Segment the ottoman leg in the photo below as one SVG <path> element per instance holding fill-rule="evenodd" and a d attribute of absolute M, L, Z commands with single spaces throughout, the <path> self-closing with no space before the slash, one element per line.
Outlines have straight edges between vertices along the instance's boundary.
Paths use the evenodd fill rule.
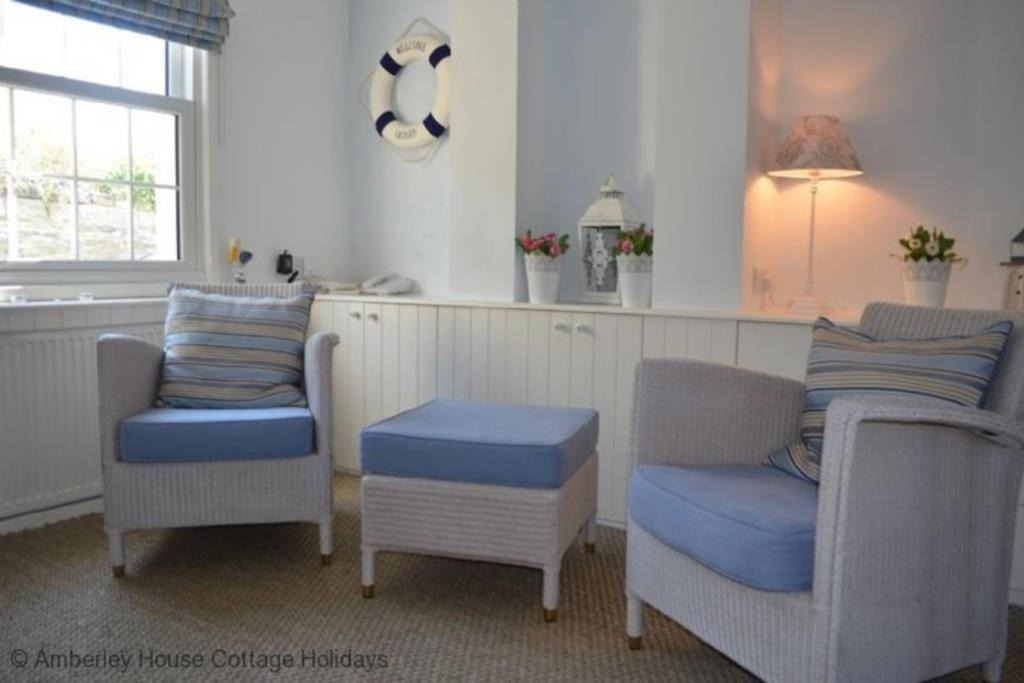
<path fill-rule="evenodd" d="M 585 533 L 585 552 L 592 554 L 595 552 L 596 546 L 597 524 L 596 526 L 596 515 L 590 517 L 586 524 Z"/>
<path fill-rule="evenodd" d="M 362 552 L 362 593 L 363 597 L 368 599 L 374 597 L 375 577 L 375 550 L 364 548 Z"/>
<path fill-rule="evenodd" d="M 631 594 L 627 594 L 627 632 L 629 649 L 634 650 L 641 649 L 644 631 L 643 614 L 643 603 L 639 598 Z"/>
<path fill-rule="evenodd" d="M 113 576 L 119 578 L 125 576 L 125 554 L 123 533 L 119 532 L 108 532 L 109 553 L 111 562 Z"/>
<path fill-rule="evenodd" d="M 559 596 L 559 582 L 560 566 L 549 566 L 544 568 L 543 581 L 543 598 L 542 602 L 543 608 L 544 621 L 548 623 L 557 621 L 557 612 Z"/>
<path fill-rule="evenodd" d="M 333 537 L 332 520 L 328 520 L 320 523 L 319 528 L 319 536 L 321 559 L 324 566 L 330 565 L 332 560 L 333 552 Z"/>

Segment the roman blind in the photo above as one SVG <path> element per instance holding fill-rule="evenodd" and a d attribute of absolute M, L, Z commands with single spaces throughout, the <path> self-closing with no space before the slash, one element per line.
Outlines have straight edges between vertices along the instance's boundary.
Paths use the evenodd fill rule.
<path fill-rule="evenodd" d="M 110 25 L 118 28 L 141 33 L 211 51 L 219 52 L 229 32 L 229 20 L 234 14 L 227 0 L 15 0 L 25 4 L 79 18 Z"/>

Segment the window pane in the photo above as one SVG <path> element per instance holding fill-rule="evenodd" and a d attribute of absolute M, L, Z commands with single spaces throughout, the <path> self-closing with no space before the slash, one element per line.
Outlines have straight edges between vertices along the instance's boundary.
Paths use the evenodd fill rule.
<path fill-rule="evenodd" d="M 165 185 L 177 185 L 176 150 L 176 117 L 172 114 L 133 109 L 131 113 L 131 138 L 133 173 L 136 182 L 153 183 Z"/>
<path fill-rule="evenodd" d="M 128 181 L 128 111 L 125 107 L 79 100 L 75 102 L 76 110 L 76 134 L 78 177 Z"/>
<path fill-rule="evenodd" d="M 10 171 L 8 165 L 10 157 L 9 144 L 10 138 L 9 97 L 9 92 L 8 88 L 0 87 L 0 176 Z"/>
<path fill-rule="evenodd" d="M 166 41 L 106 25 L 29 6 L 10 0 L 0 0 L 0 65 L 20 69 L 163 95 L 167 94 Z"/>
<path fill-rule="evenodd" d="M 135 260 L 177 260 L 179 256 L 178 241 L 178 192 L 170 189 L 149 188 L 136 186 L 134 190 L 134 216 Z"/>
<path fill-rule="evenodd" d="M 119 86 L 119 68 L 118 29 L 89 21 L 67 18 L 66 23 L 65 58 L 66 67 L 62 75 L 76 79 L 113 86 Z"/>
<path fill-rule="evenodd" d="M 18 172 L 69 175 L 71 171 L 71 98 L 15 89 L 14 94 L 14 111 L 15 119 L 14 142 Z"/>
<path fill-rule="evenodd" d="M 129 32 L 121 32 L 121 87 L 161 95 L 167 94 L 166 81 L 166 42 L 151 36 Z"/>
<path fill-rule="evenodd" d="M 15 178 L 14 183 L 17 215 L 16 234 L 18 245 L 17 254 L 12 247 L 11 259 L 46 260 L 66 260 L 74 258 L 73 237 L 73 217 L 72 190 L 70 182 L 45 179 Z"/>
<path fill-rule="evenodd" d="M 0 40 L 0 62 L 5 66 L 48 74 L 60 75 L 63 59 L 63 33 L 64 17 L 60 14 L 5 0 L 0 0 L 3 12 L 3 34 Z"/>
<path fill-rule="evenodd" d="M 131 258 L 129 238 L 130 232 L 128 216 L 129 208 L 127 185 L 108 183 L 93 183 L 79 182 L 78 187 L 78 220 L 79 258 L 85 260 L 126 260 Z"/>

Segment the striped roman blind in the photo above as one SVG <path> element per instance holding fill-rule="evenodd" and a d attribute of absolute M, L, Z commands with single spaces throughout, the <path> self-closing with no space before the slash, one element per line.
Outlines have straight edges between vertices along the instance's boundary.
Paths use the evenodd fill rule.
<path fill-rule="evenodd" d="M 15 0 L 25 4 L 71 16 L 112 26 L 215 52 L 219 52 L 229 32 L 229 19 L 235 15 L 227 0 Z"/>

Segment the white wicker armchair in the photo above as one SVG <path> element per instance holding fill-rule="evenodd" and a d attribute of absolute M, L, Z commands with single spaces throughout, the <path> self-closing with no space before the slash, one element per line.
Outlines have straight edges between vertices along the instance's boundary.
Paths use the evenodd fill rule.
<path fill-rule="evenodd" d="M 335 334 L 323 332 L 311 336 L 305 344 L 304 390 L 314 421 L 315 452 L 306 456 L 277 459 L 202 462 L 130 463 L 119 460 L 119 424 L 125 419 L 153 406 L 159 387 L 164 350 L 137 338 L 114 334 L 101 336 L 97 350 L 104 505 L 104 524 L 108 537 L 114 576 L 125 574 L 124 532 L 135 529 L 290 522 L 311 522 L 320 526 L 320 550 L 324 564 L 329 563 L 333 549 L 333 467 L 331 453 L 331 388 L 332 350 L 339 340 Z M 189 284 L 191 288 L 237 296 L 293 296 L 301 291 L 300 285 L 233 285 Z"/>
<path fill-rule="evenodd" d="M 954 311 L 872 303 L 865 312 L 859 329 L 878 338 L 920 338 L 972 333 L 996 321 L 1011 317 L 1017 325 L 1007 347 L 986 411 L 917 400 L 837 398 L 828 408 L 815 531 L 813 588 L 807 592 L 771 592 L 754 589 L 725 577 L 663 543 L 629 519 L 626 597 L 630 646 L 639 648 L 643 631 L 642 604 L 653 606 L 761 678 L 771 681 L 919 681 L 980 662 L 986 681 L 999 680 L 1006 649 L 1009 578 L 1017 501 L 1024 459 L 1024 316 L 992 311 Z M 638 366 L 632 448 L 633 462 L 677 465 L 758 464 L 768 452 L 797 439 L 803 384 L 731 367 L 672 360 L 649 360 Z"/>

